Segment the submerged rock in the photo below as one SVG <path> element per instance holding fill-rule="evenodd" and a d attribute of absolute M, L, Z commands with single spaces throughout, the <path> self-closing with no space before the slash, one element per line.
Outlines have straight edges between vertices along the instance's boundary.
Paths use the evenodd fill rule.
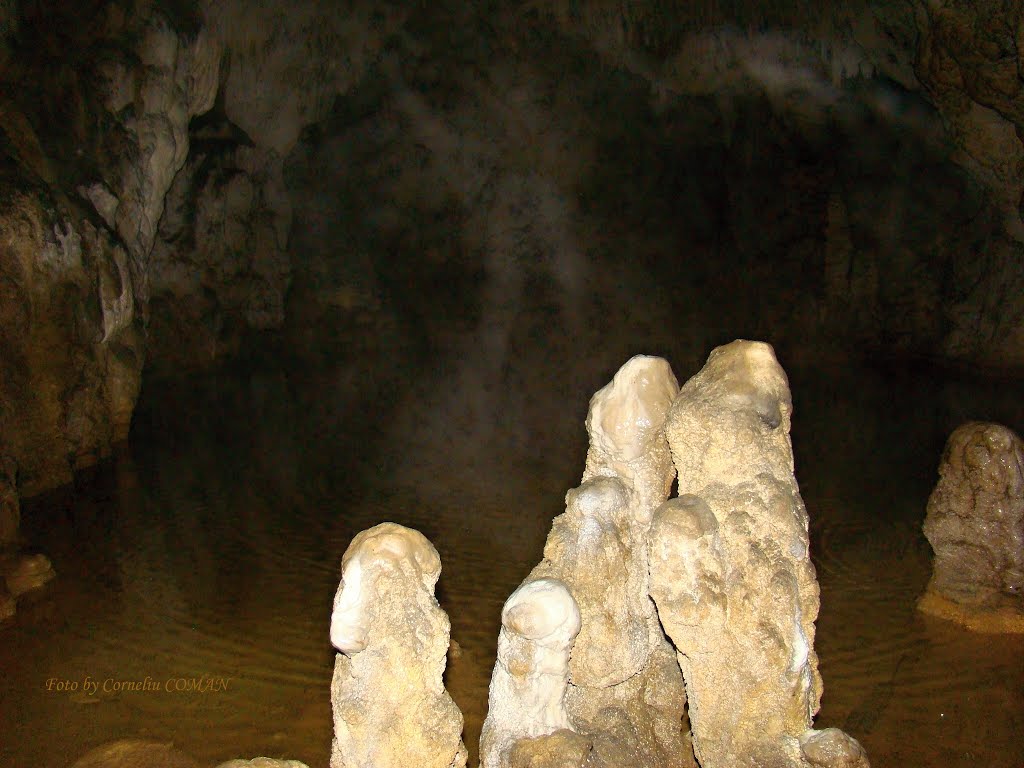
<path fill-rule="evenodd" d="M 813 643 L 820 595 L 808 551 L 808 519 L 793 473 L 793 457 L 789 436 L 792 405 L 787 378 L 768 344 L 738 341 L 713 350 L 704 368 L 683 386 L 669 413 L 666 430 L 678 474 L 679 497 L 664 503 L 656 513 L 650 539 L 651 591 L 663 626 L 675 645 L 685 680 L 696 756 L 703 768 L 737 768 L 741 766 L 807 766 L 800 739 L 807 738 L 822 690 Z"/>
<path fill-rule="evenodd" d="M 0 622 L 12 618 L 16 613 L 16 603 L 14 598 L 3 585 L 0 585 Z"/>
<path fill-rule="evenodd" d="M 918 606 L 924 612 L 956 621 L 976 631 L 1003 632 L 1024 632 L 1024 442 L 1014 432 L 998 424 L 971 422 L 958 427 L 948 439 L 939 468 L 940 478 L 928 501 L 924 532 L 935 553 L 933 575 Z"/>
<path fill-rule="evenodd" d="M 125 739 L 102 745 L 89 752 L 73 764 L 71 768 L 200 768 L 199 764 L 192 758 L 169 743 L 165 743 L 134 739 Z"/>
<path fill-rule="evenodd" d="M 339 650 L 331 686 L 334 732 L 330 764 L 332 768 L 464 768 L 468 754 L 461 740 L 463 717 L 442 684 L 451 623 L 433 595 L 441 568 L 439 556 L 429 541 L 419 532 L 393 523 L 383 523 L 356 535 L 342 559 L 342 580 L 335 597 L 330 630 L 331 643 Z"/>
<path fill-rule="evenodd" d="M 16 598 L 36 589 L 40 589 L 55 577 L 55 573 L 48 558 L 40 554 L 34 555 L 12 555 L 0 559 L 0 574 L 11 595 Z"/>

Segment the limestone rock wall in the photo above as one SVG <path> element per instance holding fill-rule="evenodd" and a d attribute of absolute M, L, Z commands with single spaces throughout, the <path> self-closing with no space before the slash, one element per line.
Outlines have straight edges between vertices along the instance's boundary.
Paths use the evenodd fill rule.
<path fill-rule="evenodd" d="M 0 264 L 0 316 L 12 370 L 5 373 L 2 424 L 24 493 L 63 482 L 72 468 L 101 457 L 127 428 L 143 366 L 171 375 L 250 352 L 321 359 L 411 351 L 456 364 L 450 400 L 432 411 L 458 410 L 480 430 L 518 409 L 551 420 L 528 391 L 530 377 L 589 333 L 595 341 L 661 328 L 682 305 L 694 313 L 692 347 L 742 333 L 768 336 L 801 350 L 809 333 L 825 352 L 882 354 L 1001 369 L 1024 366 L 1024 248 L 1020 224 L 1021 172 L 1020 8 L 1004 2 L 708 4 L 684 8 L 615 2 L 510 4 L 498 9 L 457 2 L 427 6 L 312 0 L 288 4 L 114 0 L 78 8 L 6 3 L 0 18 L 0 109 L 4 237 L 12 256 Z M 85 272 L 43 266 L 42 250 L 73 251 L 80 240 Z M 552 321 L 569 330 L 539 352 L 522 340 L 542 335 Z M 636 302 L 647 314 L 625 319 L 602 308 L 617 301 Z M 689 295 L 667 300 L 657 285 L 690 285 Z M 504 390 L 519 401 L 506 408 L 484 393 Z M 730 269 L 708 269 L 725 257 Z M 637 256 L 624 268 L 621 251 Z"/>
<path fill-rule="evenodd" d="M 139 387 L 144 353 L 144 332 L 135 308 L 135 284 L 127 251 L 103 225 L 80 218 L 45 194 L 10 191 L 0 217 L 0 279 L 5 299 L 0 307 L 0 352 L 5 360 L 0 378 L 0 446 L 15 467 L 19 492 L 25 496 L 70 480 L 72 471 L 109 453 L 112 443 L 126 436 Z"/>
<path fill-rule="evenodd" d="M 0 314 L 3 318 L 0 340 L 4 363 L 0 389 L 0 444 L 15 463 L 20 491 L 27 495 L 69 480 L 74 469 L 94 462 L 127 434 L 145 360 L 145 325 L 148 296 L 147 266 L 166 192 L 188 153 L 188 120 L 211 107 L 217 87 L 220 50 L 203 31 L 145 5 L 131 4 L 94 9 L 85 18 L 56 11 L 51 15 L 27 7 L 16 34 L 9 39 L 9 65 L 3 73 L 6 96 L 0 110 L 7 161 L 1 181 L 0 231 Z M 63 56 L 47 60 L 49 50 L 59 47 Z M 59 28 L 68 34 L 59 42 L 54 34 Z"/>
<path fill-rule="evenodd" d="M 338 94 L 351 85 L 404 14 L 398 9 L 354 5 L 341 14 L 334 5 L 314 2 L 265 11 L 264 23 L 254 27 L 245 4 L 164 4 L 142 0 L 113 1 L 84 8 L 5 4 L 0 22 L 0 149 L 4 157 L 0 178 L 0 451 L 13 461 L 19 493 L 29 495 L 70 480 L 72 471 L 104 457 L 127 433 L 147 358 L 157 372 L 178 372 L 237 354 L 244 336 L 281 326 L 291 269 L 287 251 L 292 213 L 282 165 L 303 127 L 324 117 Z"/>

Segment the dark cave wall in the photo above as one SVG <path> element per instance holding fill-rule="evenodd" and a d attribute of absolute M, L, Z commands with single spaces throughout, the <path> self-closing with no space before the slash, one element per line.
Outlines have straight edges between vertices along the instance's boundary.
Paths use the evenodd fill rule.
<path fill-rule="evenodd" d="M 1024 370 L 1024 233 L 1019 220 L 1024 171 L 1019 3 L 696 4 L 683 15 L 664 4 L 399 4 L 304 2 L 283 4 L 119 2 L 77 3 L 74 12 L 28 1 L 0 6 L 0 454 L 24 495 L 67 481 L 74 468 L 96 461 L 126 434 L 143 375 L 178 375 L 248 355 L 292 365 L 362 361 L 362 367 L 416 365 L 429 372 L 417 407 L 459 417 L 467 425 L 566 418 L 535 385 L 550 380 L 564 396 L 639 349 L 702 359 L 709 347 L 739 336 L 769 339 L 789 361 L 888 356 L 998 371 Z"/>

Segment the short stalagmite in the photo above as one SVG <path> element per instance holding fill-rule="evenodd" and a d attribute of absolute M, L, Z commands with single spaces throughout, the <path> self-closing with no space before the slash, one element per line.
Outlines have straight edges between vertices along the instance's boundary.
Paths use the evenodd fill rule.
<path fill-rule="evenodd" d="M 664 503 L 655 514 L 650 540 L 651 593 L 666 631 L 675 644 L 686 684 L 695 753 L 702 768 L 729 768 L 821 765 L 804 752 L 803 743 L 815 745 L 811 723 L 820 701 L 821 683 L 812 641 L 820 597 L 808 550 L 807 515 L 795 480 L 789 435 L 791 402 L 787 378 L 768 344 L 738 341 L 713 350 L 704 368 L 683 386 L 668 416 L 666 431 L 678 474 L 679 497 Z M 834 766 L 851 765 L 845 757 L 860 748 L 835 751 Z"/>
<path fill-rule="evenodd" d="M 499 635 L 497 659 L 490 686 L 488 714 L 482 730 L 480 749 L 482 768 L 511 768 L 518 765 L 553 768 L 557 765 L 582 766 L 591 749 L 588 741 L 572 732 L 564 703 L 569 671 L 569 654 L 581 624 L 578 606 L 563 583 L 553 579 L 537 579 L 521 585 L 507 600 L 502 612 L 502 628 Z"/>
<path fill-rule="evenodd" d="M 925 593 L 918 605 L 922 611 L 958 622 L 973 630 L 991 632 L 1024 632 L 1024 442 L 1014 432 L 998 424 L 971 422 L 956 428 L 947 442 L 939 469 L 940 478 L 928 501 L 924 532 L 935 553 L 933 573 Z"/>
<path fill-rule="evenodd" d="M 433 595 L 441 568 L 438 553 L 420 532 L 392 523 L 383 523 L 356 535 L 342 559 L 342 580 L 335 597 L 330 630 L 331 643 L 339 650 L 331 688 L 334 728 L 330 768 L 464 768 L 468 754 L 461 740 L 463 717 L 442 684 L 451 623 Z"/>

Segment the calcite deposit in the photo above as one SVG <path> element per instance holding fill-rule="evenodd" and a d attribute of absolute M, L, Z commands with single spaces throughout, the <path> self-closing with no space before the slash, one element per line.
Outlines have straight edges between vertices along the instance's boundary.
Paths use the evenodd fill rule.
<path fill-rule="evenodd" d="M 792 406 L 787 378 L 768 344 L 738 341 L 713 350 L 704 368 L 683 386 L 667 418 L 666 432 L 678 473 L 679 497 L 666 502 L 656 513 L 650 537 L 651 591 L 663 626 L 675 645 L 686 684 L 695 754 L 702 768 L 736 768 L 740 766 L 807 766 L 800 739 L 807 739 L 822 694 L 813 642 L 820 595 L 808 551 L 808 519 L 795 481 L 789 431 Z"/>
<path fill-rule="evenodd" d="M 433 595 L 441 568 L 438 553 L 420 532 L 392 523 L 384 523 L 357 534 L 343 556 L 341 581 L 334 602 L 330 631 L 331 642 L 338 650 L 331 688 L 334 730 L 330 768 L 463 768 L 468 754 L 461 740 L 463 717 L 442 684 L 451 623 Z"/>
<path fill-rule="evenodd" d="M 568 727 L 594 745 L 587 766 L 649 765 L 666 766 L 693 765 L 685 725 L 685 695 L 682 678 L 649 596 L 646 540 L 653 510 L 668 496 L 674 473 L 662 425 L 679 387 L 666 360 L 639 355 L 626 363 L 609 384 L 592 397 L 587 422 L 590 446 L 582 485 L 566 494 L 566 512 L 554 521 L 541 562 L 528 576 L 521 591 L 534 582 L 553 580 L 565 585 L 579 607 L 582 625 L 572 647 L 565 698 Z M 498 664 L 492 682 L 488 728 L 506 733 L 525 732 L 524 715 L 506 703 L 507 694 L 493 683 L 500 678 Z M 487 768 L 512 764 L 484 754 Z"/>
<path fill-rule="evenodd" d="M 488 715 L 483 727 L 480 746 L 482 768 L 503 768 L 514 765 L 554 766 L 563 764 L 581 767 L 590 751 L 589 741 L 572 732 L 564 701 L 569 675 L 569 655 L 581 625 L 579 608 L 566 586 L 558 580 L 544 578 L 526 582 L 508 598 L 502 612 L 502 627 L 498 641 L 497 659 L 491 680 Z"/>
<path fill-rule="evenodd" d="M 971 422 L 958 427 L 948 439 L 939 468 L 940 478 L 928 501 L 924 532 L 935 553 L 933 574 L 919 606 L 922 611 L 956 621 L 978 631 L 1024 632 L 1024 442 L 1011 430 L 999 424 Z"/>

